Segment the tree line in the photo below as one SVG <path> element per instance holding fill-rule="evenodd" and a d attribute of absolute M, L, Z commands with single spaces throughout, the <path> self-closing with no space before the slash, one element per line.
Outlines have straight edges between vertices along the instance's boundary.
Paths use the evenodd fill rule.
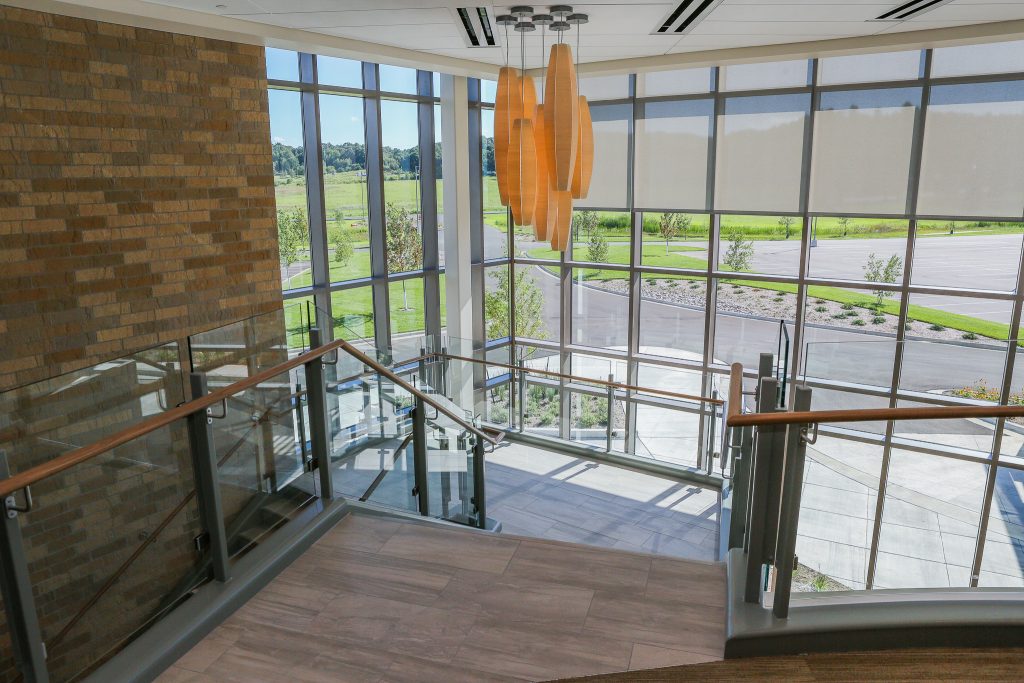
<path fill-rule="evenodd" d="M 324 143 L 322 153 L 326 173 L 342 173 L 366 169 L 366 159 L 365 144 L 347 142 L 342 144 Z M 303 173 L 305 162 L 304 147 L 286 145 L 275 141 L 272 146 L 273 167 L 275 175 L 295 176 Z M 404 149 L 384 146 L 383 151 L 384 173 L 390 175 L 413 174 L 420 169 L 419 148 L 415 147 Z M 495 170 L 493 138 L 485 137 L 482 141 L 482 165 L 484 174 L 494 176 Z M 441 157 L 441 143 L 436 142 L 434 158 L 435 177 L 442 178 Z"/>

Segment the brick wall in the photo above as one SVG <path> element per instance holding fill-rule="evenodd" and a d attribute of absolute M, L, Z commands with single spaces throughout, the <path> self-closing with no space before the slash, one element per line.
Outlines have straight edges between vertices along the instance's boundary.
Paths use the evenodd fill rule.
<path fill-rule="evenodd" d="M 110 24 L 0 6 L 0 390 L 42 379 L 279 307 L 280 290 L 264 56 L 261 47 Z"/>
<path fill-rule="evenodd" d="M 164 343 L 151 360 L 172 363 L 188 335 L 281 307 L 264 56 L 260 47 L 108 24 L 0 6 L 0 446 L 17 472 L 141 418 L 140 409 L 181 401 L 181 377 L 173 372 L 162 382 L 140 386 L 134 362 L 55 377 Z M 187 435 L 179 423 L 34 486 L 36 509 L 20 517 L 44 639 L 49 643 L 51 680 L 68 680 L 98 661 L 152 617 L 168 593 L 201 561 L 191 542 L 199 531 Z M 114 586 L 57 645 L 57 632 L 178 505 L 184 506 Z M 8 639 L 0 613 L 0 680 L 14 679 Z"/>

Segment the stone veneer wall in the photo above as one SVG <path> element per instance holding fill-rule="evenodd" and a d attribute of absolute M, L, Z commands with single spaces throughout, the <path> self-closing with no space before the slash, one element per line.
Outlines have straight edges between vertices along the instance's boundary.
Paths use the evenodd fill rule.
<path fill-rule="evenodd" d="M 157 403 L 180 401 L 182 380 L 175 372 L 158 384 L 141 387 L 135 362 L 76 372 L 162 343 L 152 356 L 173 366 L 186 336 L 281 307 L 281 300 L 264 53 L 260 47 L 116 25 L 0 6 L 0 447 L 16 472 L 138 420 Z M 192 543 L 199 530 L 196 502 L 186 500 L 194 486 L 185 430 L 176 424 L 34 486 L 36 509 L 20 516 L 44 639 L 49 645 L 51 680 L 67 680 L 92 665 L 152 617 L 167 595 L 201 560 Z M 183 507 L 156 540 L 60 644 L 52 643 L 55 635 L 178 504 Z M 9 644 L 0 612 L 0 680 L 12 680 Z"/>
<path fill-rule="evenodd" d="M 281 301 L 264 53 L 261 47 L 142 29 L 0 6 L 0 391 L 76 369 L 278 307 Z"/>

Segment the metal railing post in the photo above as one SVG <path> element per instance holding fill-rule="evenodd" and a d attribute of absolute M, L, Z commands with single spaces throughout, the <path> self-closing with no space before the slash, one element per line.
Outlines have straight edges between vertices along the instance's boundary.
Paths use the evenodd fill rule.
<path fill-rule="evenodd" d="M 716 423 L 717 417 L 715 403 L 710 404 L 710 412 L 709 431 L 707 453 L 707 464 L 706 471 L 709 475 L 713 473 L 714 457 L 714 452 L 716 436 Z M 714 400 L 718 398 L 718 390 L 713 390 L 711 396 Z"/>
<path fill-rule="evenodd" d="M 525 363 L 520 359 L 520 368 L 518 372 L 518 394 L 519 398 L 518 405 L 518 428 L 520 433 L 524 432 L 525 428 L 526 385 L 526 373 L 524 369 Z"/>
<path fill-rule="evenodd" d="M 609 386 L 607 388 L 607 403 L 606 418 L 607 422 L 606 435 L 606 452 L 610 453 L 612 451 L 613 433 L 613 411 L 615 394 L 615 390 L 613 385 L 614 381 L 614 374 L 609 374 L 608 377 Z"/>
<path fill-rule="evenodd" d="M 775 555 L 776 577 L 773 604 L 773 614 L 778 618 L 783 619 L 788 617 L 793 573 L 796 567 L 796 546 L 803 478 L 805 465 L 806 443 L 804 431 L 805 425 L 791 424 L 788 428 L 782 496 L 777 545 Z M 794 411 L 809 411 L 811 403 L 811 389 L 804 386 L 796 386 L 794 393 Z"/>
<path fill-rule="evenodd" d="M 307 405 L 309 413 L 309 423 L 312 457 L 318 468 L 321 499 L 332 500 L 334 495 L 330 457 L 330 435 L 327 413 L 326 385 L 324 375 L 322 355 L 304 364 L 307 388 Z M 310 328 L 310 342 L 313 348 L 321 347 L 321 336 L 319 328 Z"/>
<path fill-rule="evenodd" d="M 770 509 L 770 492 L 769 487 L 772 462 L 776 455 L 774 451 L 777 427 L 761 427 L 757 432 L 751 479 L 752 483 L 747 526 L 747 561 L 744 602 L 753 603 L 760 603 L 763 577 L 763 568 L 766 558 L 765 548 L 768 544 L 766 538 L 767 517 Z M 777 412 L 776 400 L 778 381 L 770 377 L 761 377 L 757 402 L 762 412 Z M 774 539 L 770 544 L 774 551 Z"/>
<path fill-rule="evenodd" d="M 473 454 L 473 474 L 474 480 L 473 485 L 474 489 L 473 502 L 476 511 L 478 528 L 486 529 L 487 512 L 486 505 L 485 449 L 483 440 L 477 437 L 474 439 Z"/>
<path fill-rule="evenodd" d="M 419 511 L 421 515 L 425 516 L 429 515 L 429 484 L 428 479 L 426 421 L 425 404 L 421 398 L 416 397 L 413 411 L 413 442 L 414 464 L 414 479 L 415 483 L 414 494 L 417 498 Z"/>
<path fill-rule="evenodd" d="M 304 466 L 308 461 L 307 455 L 308 455 L 306 439 L 306 433 L 304 413 L 302 409 L 303 405 L 302 386 L 298 381 L 295 385 L 295 405 L 297 426 L 300 437 L 300 451 Z"/>
<path fill-rule="evenodd" d="M 208 408 L 203 412 L 191 413 L 187 419 L 191 454 L 199 509 L 202 523 L 208 534 L 214 577 L 218 582 L 226 582 L 230 577 L 227 542 L 219 485 L 219 474 L 212 431 L 212 409 Z M 193 372 L 190 376 L 192 396 L 197 398 L 208 394 L 206 374 Z"/>
<path fill-rule="evenodd" d="M 750 476 L 750 464 L 752 459 L 753 435 L 753 429 L 749 427 L 731 428 L 731 434 L 736 441 L 729 447 L 739 454 L 732 460 L 732 484 L 734 495 L 730 520 L 729 549 L 744 547 L 749 496 Z"/>
<path fill-rule="evenodd" d="M 3 599 L 8 631 L 16 666 L 26 683 L 46 683 L 49 679 L 46 661 L 46 649 L 41 634 L 23 541 L 14 494 L 3 500 L 3 516 L 0 525 L 0 593 Z M 0 449 L 0 480 L 10 476 L 6 453 Z M 28 497 L 25 508 L 31 507 Z M 26 496 L 30 495 L 26 489 Z"/>

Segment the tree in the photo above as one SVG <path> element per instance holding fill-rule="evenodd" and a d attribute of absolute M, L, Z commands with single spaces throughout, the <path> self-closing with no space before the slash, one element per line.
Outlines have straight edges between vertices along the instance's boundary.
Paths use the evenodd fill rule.
<path fill-rule="evenodd" d="M 784 239 L 789 240 L 791 232 L 791 228 L 796 219 L 791 216 L 781 216 L 778 221 L 779 225 L 784 228 L 785 235 Z"/>
<path fill-rule="evenodd" d="M 410 271 L 420 267 L 422 260 L 423 248 L 421 236 L 416 227 L 413 216 L 408 210 L 390 202 L 386 206 L 385 224 L 387 261 L 388 271 L 393 274 Z M 409 311 L 406 287 L 406 281 L 402 279 L 403 295 L 403 311 Z"/>
<path fill-rule="evenodd" d="M 286 268 L 299 260 L 300 254 L 308 243 L 308 226 L 304 211 L 300 207 L 286 210 L 277 210 L 280 263 Z"/>
<path fill-rule="evenodd" d="M 598 218 L 596 212 L 592 211 L 581 211 L 574 214 L 572 221 L 574 230 L 576 235 L 576 241 L 583 241 L 580 236 L 581 231 L 586 233 L 586 241 L 590 241 L 592 235 L 598 224 Z"/>
<path fill-rule="evenodd" d="M 666 256 L 669 254 L 669 244 L 670 240 L 678 235 L 682 226 L 680 220 L 681 214 L 663 213 L 659 220 L 659 232 L 661 236 L 665 241 Z"/>
<path fill-rule="evenodd" d="M 677 214 L 678 217 L 679 229 L 682 235 L 684 241 L 688 239 L 688 234 L 692 224 L 692 220 L 691 216 L 684 214 Z"/>
<path fill-rule="evenodd" d="M 863 268 L 865 275 L 865 279 L 870 282 L 893 284 L 902 276 L 902 268 L 903 262 L 901 257 L 895 254 L 891 255 L 888 260 L 878 257 L 872 252 Z M 874 293 L 877 299 L 876 307 L 880 308 L 886 298 L 893 297 L 893 292 L 883 289 L 875 289 Z"/>
<path fill-rule="evenodd" d="M 543 294 L 528 269 L 516 269 L 514 284 L 515 288 L 515 336 L 537 339 L 546 339 L 547 333 L 543 318 Z M 498 339 L 509 336 L 509 326 L 511 292 L 508 268 L 497 268 L 492 275 L 495 286 L 486 292 L 484 298 L 484 312 L 488 339 Z"/>
<path fill-rule="evenodd" d="M 337 208 L 332 211 L 332 217 L 335 223 L 340 227 L 341 227 L 344 220 L 344 212 L 341 208 Z"/>
<path fill-rule="evenodd" d="M 334 261 L 343 266 L 348 264 L 354 253 L 354 248 L 351 239 L 351 232 L 339 227 L 331 230 L 328 237 L 334 253 Z"/>
<path fill-rule="evenodd" d="M 588 261 L 596 263 L 607 263 L 609 256 L 609 250 L 607 242 L 598 230 L 592 233 L 588 246 Z"/>
<path fill-rule="evenodd" d="M 840 227 L 841 231 L 841 236 L 845 238 L 848 234 L 848 230 L 850 221 L 849 217 L 844 216 L 838 218 L 837 221 Z"/>
<path fill-rule="evenodd" d="M 732 228 L 728 234 L 729 245 L 723 259 L 723 261 L 728 268 L 733 271 L 745 271 L 749 269 L 754 252 L 754 249 L 750 240 L 747 240 L 737 228 Z"/>

